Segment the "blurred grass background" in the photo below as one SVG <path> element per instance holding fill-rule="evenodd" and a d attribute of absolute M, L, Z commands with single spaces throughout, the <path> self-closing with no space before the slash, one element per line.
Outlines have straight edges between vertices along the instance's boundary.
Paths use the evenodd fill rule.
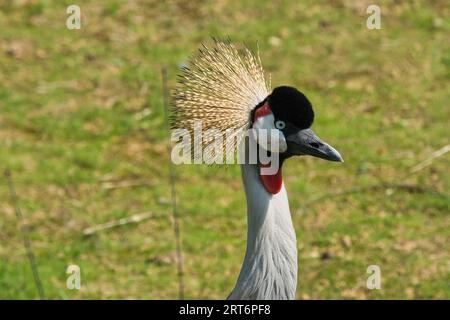
<path fill-rule="evenodd" d="M 357 298 L 365 299 L 450 298 L 450 276 L 449 157 L 444 155 L 422 170 L 411 174 L 411 168 L 430 157 L 432 152 L 449 144 L 448 134 L 450 90 L 450 32 L 448 1 L 377 1 L 381 8 L 382 30 L 366 29 L 366 7 L 374 1 L 180 1 L 0 1 L 0 170 L 10 168 L 30 234 L 47 299 L 133 298 L 177 299 L 175 244 L 170 217 L 170 194 L 162 100 L 160 67 L 168 66 L 170 87 L 175 86 L 178 67 L 211 35 L 248 43 L 254 49 L 258 40 L 262 59 L 273 85 L 289 84 L 300 88 L 311 99 L 316 111 L 315 131 L 340 151 L 347 162 L 335 164 L 311 158 L 289 160 L 283 173 L 298 238 L 299 260 L 298 299 Z M 245 251 L 246 225 L 245 200 L 238 167 L 177 166 L 176 170 L 187 299 L 225 298 L 234 286 Z M 15 299 L 38 298 L 6 182 L 3 176 L 0 180 L 0 298 Z M 154 218 L 87 236 L 82 235 L 85 228 L 142 212 L 154 214 Z M 425 190 L 382 188 L 313 200 L 325 194 L 382 183 L 393 183 L 420 186 Z M 382 290 L 366 289 L 366 268 L 373 263 L 382 267 Z M 81 266 L 81 290 L 67 290 L 65 270 L 70 263 Z M 72 4 L 81 6 L 82 30 L 66 29 L 66 7 Z"/>

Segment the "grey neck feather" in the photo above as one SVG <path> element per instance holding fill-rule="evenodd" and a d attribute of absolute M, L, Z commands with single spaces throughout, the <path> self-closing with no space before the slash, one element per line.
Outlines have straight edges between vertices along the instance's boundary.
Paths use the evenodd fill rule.
<path fill-rule="evenodd" d="M 228 298 L 233 299 L 294 299 L 297 282 L 297 254 L 296 237 L 292 222 L 287 195 L 284 185 L 279 193 L 274 195 L 268 193 L 260 181 L 257 165 L 244 164 L 241 168 L 247 201 L 248 229 L 246 255 L 235 287 Z"/>

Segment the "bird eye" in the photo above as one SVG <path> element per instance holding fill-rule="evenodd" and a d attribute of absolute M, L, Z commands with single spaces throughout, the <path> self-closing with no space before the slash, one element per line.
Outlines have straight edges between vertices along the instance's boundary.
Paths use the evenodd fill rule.
<path fill-rule="evenodd" d="M 285 127 L 285 122 L 280 120 L 277 120 L 275 123 L 275 127 L 280 130 L 284 129 Z"/>

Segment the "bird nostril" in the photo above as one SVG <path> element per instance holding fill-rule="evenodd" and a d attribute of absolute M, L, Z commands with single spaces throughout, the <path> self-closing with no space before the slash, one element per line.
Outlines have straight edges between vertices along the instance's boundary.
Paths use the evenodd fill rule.
<path fill-rule="evenodd" d="M 311 142 L 313 143 L 310 143 L 310 146 L 317 149 L 320 147 L 320 144 L 315 142 Z"/>

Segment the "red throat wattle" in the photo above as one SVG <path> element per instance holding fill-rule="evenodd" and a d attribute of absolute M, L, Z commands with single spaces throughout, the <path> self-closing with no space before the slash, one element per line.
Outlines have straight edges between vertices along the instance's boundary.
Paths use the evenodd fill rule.
<path fill-rule="evenodd" d="M 259 173 L 260 179 L 266 191 L 272 194 L 277 194 L 281 190 L 282 184 L 282 177 L 281 166 L 274 175 L 263 175 L 261 171 L 265 167 L 270 167 L 270 163 L 265 165 L 258 163 Z M 260 117 L 266 116 L 273 113 L 272 112 L 267 100 L 263 105 L 255 111 L 253 122 Z"/>
<path fill-rule="evenodd" d="M 263 175 L 261 172 L 261 168 L 264 167 L 268 167 L 271 165 L 266 165 L 258 164 L 259 170 L 259 174 L 261 181 L 267 192 L 271 193 L 272 194 L 276 194 L 281 190 L 282 184 L 282 173 L 281 166 L 274 175 Z"/>

